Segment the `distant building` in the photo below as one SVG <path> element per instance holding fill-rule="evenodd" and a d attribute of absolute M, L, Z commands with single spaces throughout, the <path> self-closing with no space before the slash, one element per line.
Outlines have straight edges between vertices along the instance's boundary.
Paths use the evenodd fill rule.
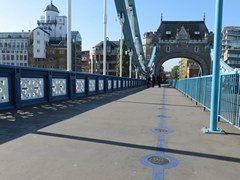
<path fill-rule="evenodd" d="M 117 55 L 117 51 L 119 47 L 119 41 L 107 41 L 107 45 L 106 52 L 107 53 L 106 60 L 106 75 L 111 75 L 116 76 Z M 93 63 L 92 65 L 90 64 L 93 68 L 93 73 L 102 74 L 103 72 L 103 42 L 101 42 L 99 43 L 92 48 L 94 49 L 90 51 L 90 59 L 91 59 Z"/>
<path fill-rule="evenodd" d="M 67 70 L 67 16 L 59 16 L 59 12 L 56 6 L 51 3 L 46 8 L 44 12 L 44 16 L 42 16 L 38 22 L 38 27 L 33 30 L 30 36 L 29 53 L 29 65 L 33 67 L 49 68 L 54 69 L 58 69 Z M 79 31 L 72 31 L 72 71 L 81 71 L 81 58 L 82 40 Z"/>
<path fill-rule="evenodd" d="M 0 33 L 0 64 L 10 65 L 21 66 L 28 66 L 28 46 L 29 32 L 2 32 L 4 33 Z"/>
<path fill-rule="evenodd" d="M 151 52 L 152 44 L 151 44 L 153 36 L 154 35 L 153 32 L 146 32 L 145 34 L 144 32 L 143 38 L 143 42 L 142 40 L 143 44 L 143 48 L 144 54 L 146 58 L 147 61 L 149 61 L 151 57 Z"/>
<path fill-rule="evenodd" d="M 81 71 L 83 72 L 90 73 L 91 68 L 90 65 L 91 61 L 90 56 L 90 51 L 82 51 L 81 56 L 81 64 L 82 62 L 81 67 Z"/>
<path fill-rule="evenodd" d="M 187 78 L 199 76 L 200 70 L 200 66 L 195 61 L 185 58 L 181 58 L 180 63 L 179 61 L 179 66 L 178 70 L 179 76 L 180 79 L 185 78 Z"/>
<path fill-rule="evenodd" d="M 229 27 L 225 27 L 222 32 L 222 56 L 224 61 L 228 64 L 234 68 L 240 68 L 240 27 L 232 26 L 227 26 Z"/>

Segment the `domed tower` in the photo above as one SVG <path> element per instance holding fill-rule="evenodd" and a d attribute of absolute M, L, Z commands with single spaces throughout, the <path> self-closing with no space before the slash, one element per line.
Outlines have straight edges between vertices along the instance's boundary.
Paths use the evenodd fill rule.
<path fill-rule="evenodd" d="M 67 17 L 65 16 L 59 16 L 59 12 L 58 8 L 54 5 L 53 6 L 52 0 L 51 2 L 46 8 L 44 11 L 44 15 L 40 17 L 41 19 L 42 20 L 38 21 L 38 26 L 50 34 L 50 39 L 60 40 L 64 40 L 66 39 L 67 29 Z"/>
<path fill-rule="evenodd" d="M 59 16 L 59 12 L 57 7 L 52 4 L 52 2 L 51 0 L 51 4 L 49 4 L 46 8 L 44 12 L 45 12 L 45 21 L 46 23 L 52 21 L 52 20 L 56 20 L 56 17 Z"/>

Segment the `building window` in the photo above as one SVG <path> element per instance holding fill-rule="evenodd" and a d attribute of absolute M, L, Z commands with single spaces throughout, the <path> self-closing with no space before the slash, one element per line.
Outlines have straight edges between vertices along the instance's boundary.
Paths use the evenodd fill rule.
<path fill-rule="evenodd" d="M 166 52 L 170 52 L 170 46 L 167 46 L 166 48 Z"/>
<path fill-rule="evenodd" d="M 37 32 L 37 35 L 40 35 L 40 32 Z"/>
<path fill-rule="evenodd" d="M 171 31 L 166 31 L 166 35 L 171 35 Z"/>
<path fill-rule="evenodd" d="M 198 53 L 199 51 L 199 47 L 197 45 L 194 49 L 195 53 Z"/>
<path fill-rule="evenodd" d="M 111 46 L 107 46 L 107 49 L 106 49 L 109 54 L 111 51 Z"/>
<path fill-rule="evenodd" d="M 62 26 L 60 26 L 59 29 L 62 30 Z"/>
<path fill-rule="evenodd" d="M 60 57 L 62 58 L 59 58 L 60 63 L 61 62 L 64 62 L 64 58 Z"/>
<path fill-rule="evenodd" d="M 200 35 L 200 32 L 199 31 L 195 31 L 194 34 L 196 35 Z"/>
<path fill-rule="evenodd" d="M 40 49 L 37 49 L 37 52 L 40 53 Z"/>
<path fill-rule="evenodd" d="M 55 54 L 55 50 L 49 50 L 49 54 Z"/>
<path fill-rule="evenodd" d="M 40 44 L 40 41 L 38 39 L 37 44 Z"/>
<path fill-rule="evenodd" d="M 49 61 L 55 61 L 55 58 L 49 58 Z"/>
<path fill-rule="evenodd" d="M 59 50 L 59 54 L 65 54 L 65 50 Z"/>

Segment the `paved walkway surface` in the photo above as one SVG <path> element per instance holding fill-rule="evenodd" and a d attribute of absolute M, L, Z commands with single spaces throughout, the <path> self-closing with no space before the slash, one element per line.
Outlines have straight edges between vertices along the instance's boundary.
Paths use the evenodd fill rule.
<path fill-rule="evenodd" d="M 125 180 L 146 180 L 150 179 L 187 180 L 209 179 L 228 180 L 234 180 L 239 179 L 240 161 L 240 131 L 224 122 L 220 122 L 220 127 L 226 131 L 226 135 L 211 135 L 202 133 L 201 128 L 208 126 L 209 113 L 204 111 L 176 90 L 166 87 L 156 88 L 138 89 L 87 98 L 75 101 L 69 101 L 25 108 L 21 110 L 0 113 L 0 180 L 7 180 Z"/>

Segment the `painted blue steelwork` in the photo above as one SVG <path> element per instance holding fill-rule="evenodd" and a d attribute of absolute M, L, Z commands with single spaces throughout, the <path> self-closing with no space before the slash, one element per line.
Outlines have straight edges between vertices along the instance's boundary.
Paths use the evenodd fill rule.
<path fill-rule="evenodd" d="M 223 4 L 223 0 L 216 0 L 216 5 L 215 12 L 216 10 L 215 19 L 215 24 L 214 43 L 214 51 L 213 68 L 212 83 L 211 102 L 210 122 L 210 126 L 209 129 L 202 130 L 205 132 L 216 133 L 221 133 L 221 129 L 220 131 L 217 127 L 218 115 L 218 104 L 219 84 L 219 77 L 220 73 L 219 71 L 220 67 L 221 47 L 221 38 L 222 20 Z"/>
<path fill-rule="evenodd" d="M 148 69 L 151 70 L 154 64 L 154 62 L 156 54 L 156 46 L 154 46 L 152 50 L 152 51 L 149 63 L 148 64 Z"/>
<path fill-rule="evenodd" d="M 33 68 L 27 67 L 23 67 L 0 65 L 0 106 L 0 110 L 10 109 L 15 108 L 19 108 L 25 106 L 70 99 L 73 100 L 85 96 L 90 96 L 103 93 L 109 93 L 114 91 L 132 88 L 142 86 L 146 86 L 146 80 L 133 79 L 116 77 L 112 76 L 107 76 L 92 74 L 82 73 L 70 71 L 64 71 L 48 69 Z M 126 86 L 121 85 L 124 81 Z M 40 96 L 36 96 L 37 92 Z"/>
<path fill-rule="evenodd" d="M 240 129 L 240 106 L 239 108 L 240 100 L 240 78 L 238 73 L 234 72 L 233 73 L 223 74 L 220 75 L 219 90 L 219 96 L 217 106 L 217 120 L 221 118 L 231 124 Z M 182 79 L 175 81 L 170 81 L 169 84 L 170 86 L 174 87 L 184 94 L 190 98 L 195 101 L 205 109 L 211 110 L 211 102 L 210 104 L 211 96 L 211 92 L 212 76 L 201 76 L 203 77 L 190 78 L 186 79 Z M 199 83 L 197 87 L 196 83 Z"/>
<path fill-rule="evenodd" d="M 134 0 L 115 0 L 115 4 L 118 15 L 124 18 L 123 28 L 124 38 L 125 41 L 128 47 L 128 48 L 132 49 L 133 54 L 133 58 L 132 63 L 135 67 L 138 67 L 139 72 L 142 74 L 146 75 L 146 61 L 144 55 L 140 32 L 138 22 L 135 4 Z M 130 25 L 133 24 L 133 27 Z M 136 43 L 136 39 L 137 37 L 137 41 Z M 132 15 L 133 19 L 131 17 Z"/>
<path fill-rule="evenodd" d="M 222 58 L 220 58 L 220 71 L 223 73 L 230 73 L 235 71 L 234 68 L 233 68 L 227 64 L 226 64 Z M 212 61 L 213 63 L 214 55 L 214 49 L 212 48 L 210 48 L 210 53 Z"/>

